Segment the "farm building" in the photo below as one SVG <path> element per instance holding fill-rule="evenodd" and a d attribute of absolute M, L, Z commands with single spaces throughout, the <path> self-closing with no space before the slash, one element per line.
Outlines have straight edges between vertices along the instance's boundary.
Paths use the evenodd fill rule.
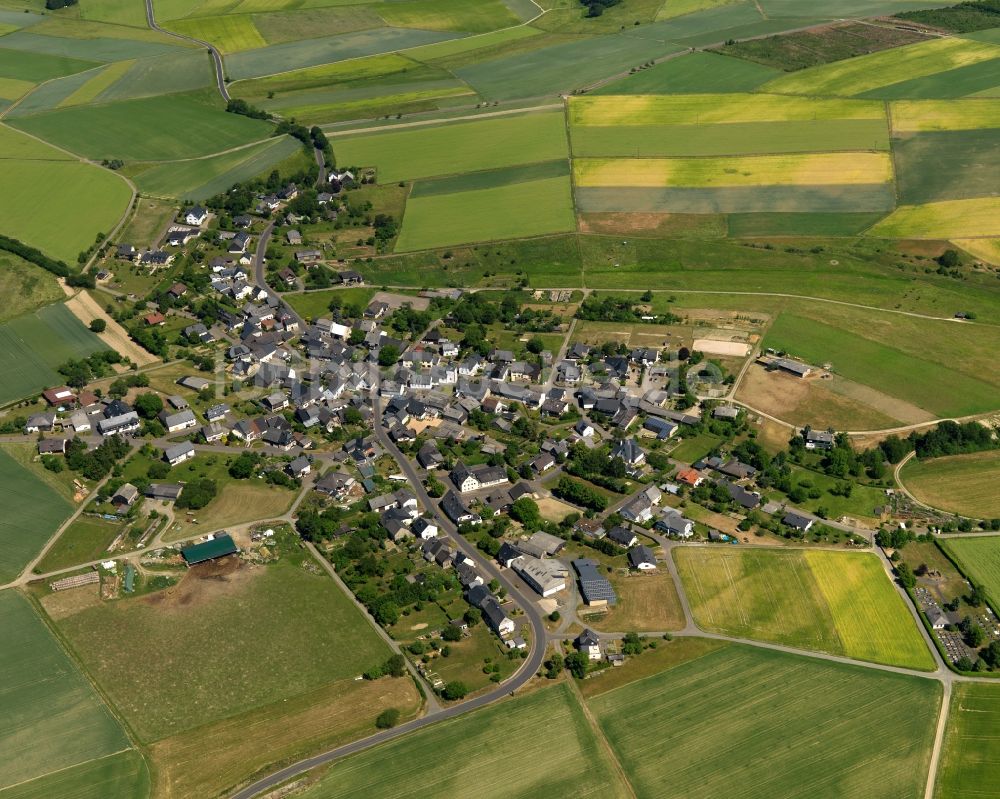
<path fill-rule="evenodd" d="M 581 558 L 573 560 L 572 564 L 579 577 L 580 590 L 586 604 L 593 606 L 616 605 L 617 597 L 610 582 L 598 573 L 596 561 Z"/>
<path fill-rule="evenodd" d="M 771 368 L 788 373 L 800 378 L 806 378 L 812 371 L 812 367 L 806 364 L 787 358 L 780 358 L 771 362 Z"/>
<path fill-rule="evenodd" d="M 223 533 L 209 540 L 183 548 L 181 554 L 187 566 L 191 566 L 237 553 L 239 551 L 230 535 Z"/>
<path fill-rule="evenodd" d="M 183 485 L 178 483 L 151 483 L 144 491 L 144 495 L 148 498 L 161 501 L 174 501 L 178 499 L 183 489 Z"/>

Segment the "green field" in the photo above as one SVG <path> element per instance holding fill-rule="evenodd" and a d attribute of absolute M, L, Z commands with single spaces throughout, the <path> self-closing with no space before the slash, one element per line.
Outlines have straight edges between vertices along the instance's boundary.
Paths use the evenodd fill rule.
<path fill-rule="evenodd" d="M 364 795 L 370 799 L 387 799 L 406 796 L 465 796 L 474 783 L 476 793 L 496 799 L 536 796 L 600 796 L 616 799 L 630 795 L 610 762 L 568 686 L 563 685 L 541 690 L 441 723 L 347 759 L 334 763 L 318 782 L 301 793 L 302 799 L 336 799 Z M 525 742 L 544 741 L 544 756 L 523 759 Z"/>
<path fill-rule="evenodd" d="M 332 141 L 340 164 L 377 167 L 379 183 L 384 183 L 497 168 L 564 158 L 568 155 L 564 119 L 561 112 L 547 112 L 407 129 L 403 131 L 378 132 L 358 136 L 334 137 Z"/>
<path fill-rule="evenodd" d="M 592 95 L 637 94 L 666 94 L 732 92 L 748 92 L 780 74 L 779 70 L 748 62 L 704 52 L 694 52 L 682 57 L 664 61 L 597 89 Z"/>
<path fill-rule="evenodd" d="M 84 71 L 99 66 L 98 62 L 32 52 L 27 52 L 0 47 L 0 75 L 5 77 L 36 82 L 40 82 Z"/>
<path fill-rule="evenodd" d="M 959 200 L 946 200 L 918 205 L 901 205 L 891 214 L 871 229 L 870 235 L 883 238 L 950 239 L 958 238 L 1000 237 L 1000 197 L 987 197 Z"/>
<path fill-rule="evenodd" d="M 41 574 L 100 559 L 106 556 L 108 546 L 112 543 L 123 527 L 122 523 L 108 521 L 100 518 L 81 516 L 66 528 L 34 570 Z"/>
<path fill-rule="evenodd" d="M 226 54 L 263 47 L 268 44 L 255 26 L 252 18 L 247 14 L 215 17 L 202 17 L 172 21 L 169 27 L 177 32 L 213 43 L 222 52 Z"/>
<path fill-rule="evenodd" d="M 966 577 L 973 583 L 984 587 L 989 597 L 990 603 L 993 607 L 1000 607 L 1000 536 L 996 537 L 987 536 L 967 539 L 955 538 L 947 539 L 944 543 L 945 548 L 957 563 Z"/>
<path fill-rule="evenodd" d="M 996 733 L 1000 720 L 1000 685 L 969 683 L 954 684 L 948 723 L 935 793 L 936 799 L 981 799 L 989 794 L 1000 775 L 1000 745 Z"/>
<path fill-rule="evenodd" d="M 866 555 L 828 551 L 773 550 L 701 547 L 676 550 L 675 557 L 697 623 L 704 629 L 737 637 L 752 638 L 864 660 L 929 670 L 933 668 L 933 661 L 911 615 L 876 558 Z"/>
<path fill-rule="evenodd" d="M 269 172 L 274 166 L 301 148 L 301 143 L 287 135 L 221 155 L 192 160 L 155 164 L 134 174 L 134 181 L 142 193 L 150 196 L 188 200 L 203 200 L 226 191 L 235 184 Z"/>
<path fill-rule="evenodd" d="M 861 213 L 847 211 L 840 213 L 806 213 L 802 212 L 729 214 L 727 221 L 729 235 L 735 238 L 761 236 L 856 236 L 871 227 L 885 215 L 881 212 Z"/>
<path fill-rule="evenodd" d="M 143 741 L 150 742 L 256 708 L 285 700 L 336 680 L 352 677 L 391 654 L 348 598 L 326 574 L 305 571 L 301 557 L 287 556 L 268 568 L 243 568 L 221 580 L 188 572 L 179 587 L 142 597 L 92 605 L 55 621 L 95 680 Z M 151 650 L 160 654 L 154 660 L 146 656 Z"/>
<path fill-rule="evenodd" d="M 283 299 L 298 313 L 305 318 L 316 319 L 329 316 L 329 304 L 334 296 L 341 298 L 345 304 L 357 304 L 363 307 L 369 303 L 376 290 L 375 288 L 360 287 L 354 288 L 323 290 L 283 295 Z"/>
<path fill-rule="evenodd" d="M 916 133 L 893 142 L 893 155 L 900 203 L 914 205 L 939 201 L 989 196 L 995 191 L 995 181 L 990 178 L 1000 170 L 1000 129 Z"/>
<path fill-rule="evenodd" d="M 30 312 L 38 308 L 63 299 L 65 295 L 52 274 L 10 252 L 0 250 L 0 294 L 4 299 L 3 306 L 0 310 L 0 323 Z"/>
<path fill-rule="evenodd" d="M 23 315 L 0 325 L 0 367 L 6 377 L 0 395 L 0 402 L 10 402 L 64 381 L 54 369 L 72 358 L 79 358 L 104 348 L 103 343 L 60 303 L 44 307 L 33 313 Z"/>
<path fill-rule="evenodd" d="M 0 792 L 6 797 L 5 788 L 23 783 L 19 790 L 29 792 L 33 780 L 130 748 L 130 744 L 122 728 L 37 615 L 28 600 L 14 590 L 0 591 L 0 624 L 4 632 L 4 645 L 0 651 L 0 750 L 5 754 L 0 763 Z M 72 783 L 77 786 L 82 780 L 76 778 Z M 69 794 L 47 793 L 52 796 Z"/>
<path fill-rule="evenodd" d="M 746 647 L 730 646 L 595 697 L 588 702 L 639 799 L 714 799 L 725 796 L 753 799 L 831 797 L 842 799 L 917 799 L 923 795 L 941 688 L 932 681 Z"/>
<path fill-rule="evenodd" d="M 167 160 L 204 156 L 268 137 L 273 128 L 269 123 L 223 112 L 217 96 L 205 93 L 176 95 L 124 101 L 105 105 L 92 105 L 53 110 L 11 121 L 14 126 L 88 158 L 117 158 L 127 160 Z"/>
<path fill-rule="evenodd" d="M 386 3 L 378 5 L 377 12 L 387 25 L 397 27 L 475 33 L 485 33 L 517 25 L 520 21 L 501 0 L 478 0 L 474 4 L 463 0 L 410 0 L 404 3 Z"/>
<path fill-rule="evenodd" d="M 402 252 L 476 242 L 518 238 L 570 231 L 576 226 L 569 177 L 557 177 L 506 185 L 500 187 L 418 197 L 408 201 L 396 250 Z"/>
<path fill-rule="evenodd" d="M 904 485 L 917 499 L 944 510 L 975 518 L 1000 518 L 1000 493 L 997 488 L 1000 477 L 1000 452 L 995 451 L 958 455 L 921 460 L 913 459 L 906 464 L 900 477 Z"/>
<path fill-rule="evenodd" d="M 150 787 L 149 770 L 141 754 L 134 749 L 88 761 L 0 791 L 1 799 L 50 799 L 55 796 L 64 799 L 106 799 L 113 797 L 140 799 L 149 795 Z"/>

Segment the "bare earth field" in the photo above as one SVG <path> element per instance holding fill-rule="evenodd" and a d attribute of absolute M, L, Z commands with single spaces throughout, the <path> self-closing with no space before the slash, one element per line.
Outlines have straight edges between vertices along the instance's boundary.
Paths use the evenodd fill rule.
<path fill-rule="evenodd" d="M 96 335 L 109 347 L 124 355 L 140 366 L 156 363 L 159 359 L 131 340 L 127 332 L 120 324 L 107 314 L 86 290 L 80 290 L 74 295 L 71 289 L 61 282 L 65 291 L 72 297 L 64 304 L 85 326 L 95 319 L 103 319 L 107 325 L 105 331 Z"/>

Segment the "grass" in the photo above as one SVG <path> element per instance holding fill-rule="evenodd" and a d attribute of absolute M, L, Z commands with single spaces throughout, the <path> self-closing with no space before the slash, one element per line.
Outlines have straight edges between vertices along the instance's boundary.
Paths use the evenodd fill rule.
<path fill-rule="evenodd" d="M 474 242 L 533 236 L 570 231 L 576 227 L 569 179 L 565 178 L 549 178 L 492 188 L 415 198 L 408 201 L 396 250 L 402 252 Z"/>
<path fill-rule="evenodd" d="M 790 479 L 793 486 L 800 485 L 806 489 L 815 488 L 824 493 L 817 499 L 809 499 L 797 505 L 804 510 L 814 513 L 822 507 L 829 519 L 837 519 L 845 515 L 858 519 L 874 520 L 874 508 L 886 502 L 884 490 L 854 483 L 850 498 L 833 494 L 832 490 L 838 485 L 839 481 L 820 472 L 794 466 L 791 469 Z"/>
<path fill-rule="evenodd" d="M 127 207 L 131 193 L 127 184 L 111 172 L 83 162 L 56 160 L 19 160 L 4 161 L 0 174 L 0 194 L 18 197 L 18 202 L 10 204 L 0 219 L 0 231 L 38 248 L 55 258 L 74 263 L 79 252 L 93 244 L 98 233 L 106 233 L 120 218 Z"/>
<path fill-rule="evenodd" d="M 150 794 L 150 777 L 148 768 L 141 754 L 133 749 L 85 762 L 0 791 L 3 799 L 47 799 L 56 796 L 66 799 L 105 799 L 109 797 L 144 797 Z"/>
<path fill-rule="evenodd" d="M 335 681 L 352 677 L 388 656 L 389 650 L 346 596 L 326 574 L 304 569 L 305 555 L 292 554 L 265 568 L 244 566 L 219 578 L 200 570 L 187 572 L 178 586 L 142 597 L 90 606 L 56 621 L 60 630 L 92 676 L 140 738 L 148 743 L 290 699 Z M 160 654 L 155 660 L 146 656 L 151 650 Z"/>
<path fill-rule="evenodd" d="M 917 797 L 923 793 L 941 688 L 932 681 L 744 647 L 729 646 L 587 701 L 631 782 L 636 797 L 685 797 L 689 799 L 728 796 L 745 798 L 835 796 L 843 799 Z"/>
<path fill-rule="evenodd" d="M 1000 607 L 1000 537 L 984 537 L 963 539 L 959 538 L 945 539 L 944 548 L 956 562 L 961 570 L 973 584 L 982 586 L 986 590 L 992 607 Z"/>
<path fill-rule="evenodd" d="M 683 629 L 685 621 L 672 577 L 664 568 L 653 574 L 640 573 L 627 576 L 612 575 L 611 580 L 618 598 L 618 604 L 609 610 L 597 621 L 590 623 L 595 629 L 611 631 L 643 631 L 657 632 Z"/>
<path fill-rule="evenodd" d="M 641 70 L 597 89 L 590 95 L 711 93 L 722 92 L 748 92 L 778 75 L 778 71 L 764 66 L 705 52 L 694 52 L 679 58 L 671 59 Z"/>
<path fill-rule="evenodd" d="M 79 358 L 104 348 L 100 340 L 86 328 L 61 304 L 53 304 L 0 325 L 0 366 L 5 376 L 3 388 L 0 392 L 0 403 L 6 403 L 40 391 L 45 387 L 61 383 L 62 379 L 54 369 L 72 358 Z"/>
<path fill-rule="evenodd" d="M 851 150 L 889 150 L 889 137 L 885 119 L 879 120 L 831 120 L 768 122 L 746 122 L 677 126 L 582 126 L 571 129 L 572 149 L 575 156 L 692 156 L 756 154 Z"/>
<path fill-rule="evenodd" d="M 376 290 L 375 288 L 363 287 L 359 288 L 334 289 L 284 295 L 283 299 L 300 315 L 305 318 L 316 319 L 330 315 L 329 303 L 335 296 L 342 298 L 346 304 L 357 304 L 363 307 L 367 305 Z"/>
<path fill-rule="evenodd" d="M 121 523 L 110 522 L 99 518 L 82 516 L 66 528 L 34 570 L 38 573 L 45 573 L 100 559 L 107 552 L 107 548 L 117 536 L 123 527 Z"/>
<path fill-rule="evenodd" d="M 217 97 L 208 94 L 196 93 L 122 101 L 106 105 L 91 105 L 60 109 L 14 120 L 15 126 L 76 153 L 93 159 L 170 160 L 208 155 L 267 137 L 273 129 L 271 124 L 234 114 L 223 113 Z"/>
<path fill-rule="evenodd" d="M 897 189 L 900 202 L 907 205 L 916 205 L 938 201 L 984 197 L 993 194 L 995 183 L 988 178 L 1000 168 L 1000 130 L 960 130 L 919 133 L 909 135 L 893 143 L 893 154 L 897 177 Z M 927 164 L 935 164 L 935 169 L 928 169 Z"/>
<path fill-rule="evenodd" d="M 809 153 L 792 155 L 738 156 L 711 158 L 576 158 L 573 164 L 575 184 L 581 187 L 627 187 L 650 188 L 673 187 L 728 187 L 850 185 L 886 183 L 892 181 L 892 163 L 887 153 Z"/>
<path fill-rule="evenodd" d="M 459 795 L 474 781 L 478 791 L 496 799 L 543 795 L 597 795 L 622 798 L 628 794 L 567 685 L 561 685 L 533 692 L 439 724 L 333 764 L 321 778 L 301 794 L 304 799 L 333 799 L 357 796 L 361 792 L 372 799 L 386 797 Z M 524 741 L 545 741 L 544 757 L 522 759 Z M 500 767 L 517 759 L 517 769 Z"/>
<path fill-rule="evenodd" d="M 145 249 L 151 245 L 173 219 L 176 213 L 176 208 L 172 203 L 149 197 L 140 197 L 137 202 L 137 207 L 133 216 L 123 228 L 118 238 L 121 242 L 130 243 L 138 249 Z"/>
<path fill-rule="evenodd" d="M 727 219 L 729 236 L 736 238 L 748 237 L 787 236 L 802 236 L 843 237 L 860 235 L 886 215 L 880 212 L 868 213 L 856 213 L 847 211 L 842 213 L 803 212 L 730 214 Z"/>
<path fill-rule="evenodd" d="M 432 62 L 437 59 L 447 58 L 461 55 L 478 50 L 500 46 L 523 39 L 537 37 L 542 33 L 534 28 L 526 26 L 517 26 L 494 31 L 476 36 L 454 39 L 408 49 L 406 55 L 410 58 L 425 62 Z"/>
<path fill-rule="evenodd" d="M 0 661 L 3 688 L 0 692 L 0 743 L 5 754 L 0 766 L 0 789 L 15 785 L 129 748 L 130 744 L 123 730 L 35 612 L 27 599 L 15 590 L 0 591 L 0 613 L 5 639 Z"/>
<path fill-rule="evenodd" d="M 199 17 L 173 21 L 169 23 L 170 29 L 192 37 L 211 42 L 222 52 L 227 54 L 264 47 L 268 44 L 255 26 L 253 18 L 248 15 L 229 15 L 214 17 Z"/>
<path fill-rule="evenodd" d="M 384 183 L 498 168 L 565 158 L 568 153 L 563 116 L 559 111 L 521 115 L 395 131 L 373 133 L 362 136 L 335 137 L 332 141 L 340 163 L 377 167 L 379 182 Z"/>
<path fill-rule="evenodd" d="M 920 205 L 902 205 L 868 232 L 871 236 L 883 238 L 945 239 L 992 236 L 1000 236 L 1000 198 L 993 197 L 970 199 L 948 200 Z"/>
<path fill-rule="evenodd" d="M 671 457 L 686 463 L 693 463 L 707 455 L 722 443 L 722 438 L 708 433 L 700 433 L 692 437 L 685 437 L 682 442 L 669 453 Z"/>
<path fill-rule="evenodd" d="M 902 599 L 896 592 L 877 559 L 869 555 L 831 551 L 769 550 L 728 547 L 700 547 L 679 549 L 675 556 L 697 624 L 706 630 L 871 661 L 928 670 L 934 668 L 932 658 Z"/>
<path fill-rule="evenodd" d="M 986 786 L 996 783 L 1000 753 L 995 732 L 1000 721 L 1000 685 L 976 683 L 959 683 L 954 685 L 935 793 L 941 799 L 978 799 L 984 795 Z"/>
<path fill-rule="evenodd" d="M 377 6 L 377 12 L 388 26 L 474 33 L 485 33 L 517 25 L 520 21 L 501 0 L 480 0 L 473 4 L 459 0 L 413 0 L 405 3 L 387 3 Z"/>
<path fill-rule="evenodd" d="M 0 250 L 0 296 L 4 296 L 4 303 L 0 311 L 0 323 L 4 322 L 61 299 L 65 296 L 54 276 L 50 273 L 10 252 Z"/>
<path fill-rule="evenodd" d="M 815 95 L 857 95 L 902 81 L 936 74 L 956 68 L 993 60 L 1000 57 L 1000 47 L 994 44 L 954 38 L 942 38 L 871 54 L 808 69 L 778 78 L 763 85 L 762 90 L 781 93 Z"/>
<path fill-rule="evenodd" d="M 135 60 L 124 60 L 108 65 L 96 73 L 60 102 L 60 106 L 84 105 L 93 101 L 103 92 L 109 88 L 127 73 L 135 64 Z"/>
<path fill-rule="evenodd" d="M 16 50 L 0 47 L 0 76 L 34 82 L 41 82 L 84 71 L 100 65 L 98 62 L 36 52 Z"/>
<path fill-rule="evenodd" d="M 3 478 L 1 495 L 5 512 L 0 528 L 3 532 L 4 545 L 0 553 L 0 582 L 7 582 L 15 578 L 27 564 L 36 555 L 58 526 L 71 512 L 70 504 L 52 488 L 21 465 L 6 452 L 0 452 L 0 474 Z"/>
<path fill-rule="evenodd" d="M 903 100 L 890 103 L 890 110 L 894 132 L 917 132 L 971 130 L 1000 127 L 1000 103 L 987 99 L 963 99 L 959 100 L 923 100 L 911 101 Z"/>

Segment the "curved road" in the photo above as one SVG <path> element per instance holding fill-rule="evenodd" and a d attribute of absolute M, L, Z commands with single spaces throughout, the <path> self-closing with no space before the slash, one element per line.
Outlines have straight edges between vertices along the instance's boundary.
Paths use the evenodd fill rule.
<path fill-rule="evenodd" d="M 228 103 L 230 96 L 226 87 L 223 63 L 221 55 L 213 44 L 198 39 L 161 28 L 155 20 L 153 0 L 145 0 L 147 23 L 151 29 L 169 36 L 201 46 L 207 49 L 212 58 L 215 70 L 217 89 L 224 100 Z"/>

